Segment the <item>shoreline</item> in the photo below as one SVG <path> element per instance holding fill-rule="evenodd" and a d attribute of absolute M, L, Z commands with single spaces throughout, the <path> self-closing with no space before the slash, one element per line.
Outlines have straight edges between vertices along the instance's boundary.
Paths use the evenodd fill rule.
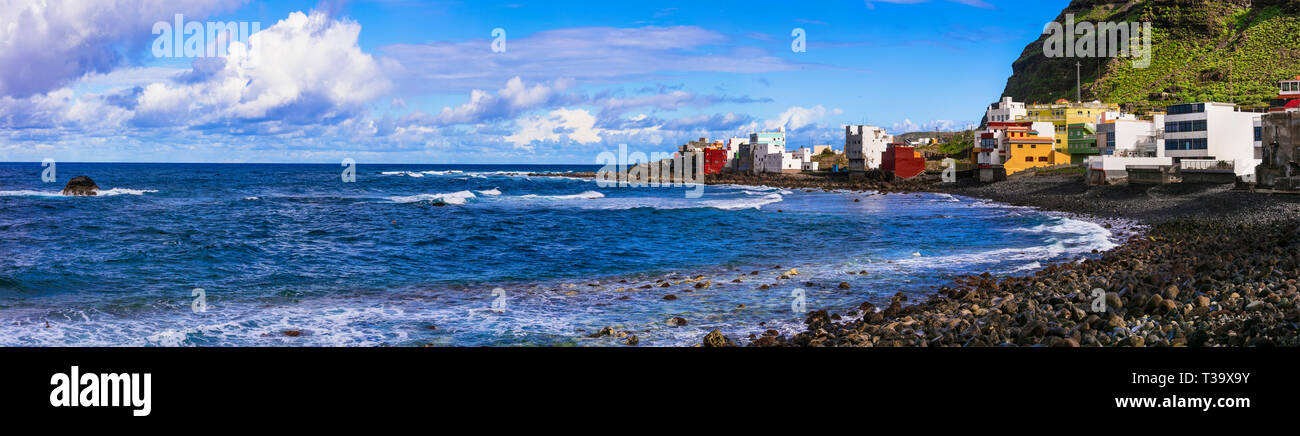
<path fill-rule="evenodd" d="M 1023 276 L 974 273 L 958 278 L 922 301 L 911 302 L 898 293 L 885 309 L 866 302 L 855 308 L 823 308 L 808 313 L 804 331 L 789 336 L 771 329 L 746 336 L 748 346 L 1281 346 L 1300 346 L 1300 295 L 1296 292 L 1300 271 L 1300 250 L 1295 229 L 1300 228 L 1300 198 L 1236 191 L 1229 185 L 1086 185 L 1079 174 L 1026 172 L 997 183 L 979 184 L 966 179 L 946 186 L 931 174 L 904 181 L 887 181 L 880 178 L 852 181 L 838 175 L 710 175 L 705 184 L 731 184 L 791 189 L 870 191 L 882 193 L 944 193 L 1061 214 L 1112 228 L 1114 220 L 1129 222 L 1142 229 L 1095 259 L 1046 265 Z M 737 342 L 716 331 L 702 339 L 703 346 L 734 346 Z"/>
<path fill-rule="evenodd" d="M 1094 222 L 1129 221 L 1144 229 L 1095 259 L 1046 265 L 1028 276 L 994 276 L 988 273 L 960 277 L 923 301 L 912 303 L 897 293 L 888 307 L 879 308 L 867 302 L 854 309 L 822 309 L 808 313 L 805 331 L 789 337 L 770 330 L 749 336 L 749 346 L 1252 346 L 1299 346 L 1300 299 L 1297 295 L 1297 216 L 1300 200 L 1233 191 L 1227 187 L 1190 185 L 1089 187 L 1076 175 L 1028 175 L 993 184 L 936 185 L 931 177 L 929 190 L 1063 214 Z M 713 333 L 703 341 L 705 346 L 726 346 L 734 343 Z M 790 187 L 779 183 L 764 186 Z"/>

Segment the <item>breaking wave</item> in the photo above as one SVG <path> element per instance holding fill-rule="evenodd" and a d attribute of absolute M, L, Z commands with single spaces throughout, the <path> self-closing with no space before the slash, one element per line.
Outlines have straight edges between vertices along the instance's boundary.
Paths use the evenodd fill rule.
<path fill-rule="evenodd" d="M 478 197 L 470 191 L 457 191 L 459 192 L 430 194 L 420 194 L 409 196 L 400 196 L 390 197 L 389 200 L 395 203 L 413 203 L 424 202 L 441 203 L 453 205 L 458 205 L 465 204 L 468 200 Z"/>

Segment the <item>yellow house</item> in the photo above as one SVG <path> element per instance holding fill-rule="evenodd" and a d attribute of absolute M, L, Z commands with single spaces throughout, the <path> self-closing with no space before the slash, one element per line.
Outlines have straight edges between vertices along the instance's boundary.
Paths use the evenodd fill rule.
<path fill-rule="evenodd" d="M 1069 145 L 1069 132 L 1068 128 L 1069 124 L 1096 123 L 1099 116 L 1107 112 L 1119 112 L 1119 105 L 1111 103 L 1102 103 L 1097 101 L 1077 103 L 1062 99 L 1052 104 L 1033 104 L 1027 106 L 1027 115 L 1019 119 L 1024 121 L 1051 122 L 1055 126 L 1054 139 L 1055 137 L 1054 148 L 1061 153 L 1068 153 Z"/>
<path fill-rule="evenodd" d="M 1053 136 L 1036 131 L 1027 126 L 1009 127 L 1005 132 L 1007 151 L 1007 157 L 1003 165 L 1007 174 L 1011 174 L 1032 168 L 1052 166 L 1070 162 L 1069 156 L 1055 149 L 1055 140 Z"/>

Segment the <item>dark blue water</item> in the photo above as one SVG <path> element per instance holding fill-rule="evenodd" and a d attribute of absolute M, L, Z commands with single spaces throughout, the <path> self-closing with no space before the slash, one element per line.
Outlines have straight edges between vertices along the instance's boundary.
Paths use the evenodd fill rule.
<path fill-rule="evenodd" d="M 683 188 L 599 188 L 592 180 L 526 176 L 530 172 L 591 171 L 596 167 L 567 166 L 359 165 L 355 183 L 343 183 L 338 165 L 59 164 L 56 183 L 42 183 L 39 163 L 0 163 L 0 342 L 4 345 L 363 345 L 612 345 L 615 340 L 584 338 L 606 325 L 638 334 L 642 345 L 688 345 L 716 327 L 735 338 L 769 328 L 794 331 L 803 317 L 792 304 L 802 292 L 807 309 L 845 309 L 870 299 L 882 303 L 897 291 L 922 296 L 958 274 L 1027 272 L 1046 262 L 1074 259 L 1113 246 L 1110 232 L 1094 224 L 1024 209 L 939 194 L 877 195 L 794 191 L 744 186 L 708 186 L 700 199 L 687 199 Z M 76 175 L 89 175 L 103 188 L 99 197 L 61 197 L 57 191 Z M 666 319 L 686 317 L 687 326 L 669 327 Z M 801 273 L 789 281 L 777 278 L 792 267 Z M 708 288 L 694 288 L 698 275 L 707 275 Z M 844 280 L 854 285 L 847 291 L 834 286 Z"/>

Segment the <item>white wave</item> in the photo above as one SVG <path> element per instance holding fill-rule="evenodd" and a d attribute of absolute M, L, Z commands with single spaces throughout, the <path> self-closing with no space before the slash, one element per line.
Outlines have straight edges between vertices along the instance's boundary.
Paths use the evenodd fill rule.
<path fill-rule="evenodd" d="M 478 193 L 479 194 L 487 196 L 497 196 L 501 195 L 501 191 L 496 188 L 492 188 L 494 189 L 477 191 Z"/>
<path fill-rule="evenodd" d="M 71 197 L 83 197 L 81 196 L 65 196 L 59 191 L 15 190 L 17 191 L 0 191 L 0 196 L 38 197 L 56 197 L 60 198 Z M 142 190 L 122 188 L 114 188 L 112 189 L 96 191 L 98 196 L 134 195 L 139 196 L 148 193 L 157 193 L 159 190 Z"/>
<path fill-rule="evenodd" d="M 421 172 L 407 171 L 386 171 L 379 174 L 384 175 L 403 176 L 415 178 L 421 178 L 425 176 Z"/>
<path fill-rule="evenodd" d="M 1097 224 L 1080 220 L 1059 217 L 1054 219 L 1058 221 L 1027 229 L 1019 230 L 1030 232 L 1045 232 L 1053 235 L 1047 238 L 1050 243 L 1046 245 L 1020 248 L 1005 248 L 976 253 L 935 256 L 918 258 L 914 257 L 896 261 L 900 264 L 916 263 L 929 264 L 973 265 L 1011 261 L 1037 262 L 1065 255 L 1090 254 L 1093 250 L 1104 251 L 1115 248 L 1117 244 L 1113 241 L 1111 232 Z"/>
<path fill-rule="evenodd" d="M 248 197 L 245 197 L 244 200 L 247 201 L 256 201 L 260 200 L 260 197 L 252 196 Z"/>
<path fill-rule="evenodd" d="M 530 172 L 520 171 L 489 171 L 487 172 L 474 172 L 464 173 L 473 176 L 501 176 L 522 177 L 527 176 Z"/>
<path fill-rule="evenodd" d="M 53 197 L 62 197 L 61 193 L 57 191 L 55 192 L 51 192 L 28 190 L 17 190 L 15 191 L 0 191 L 0 196 L 14 196 Z"/>
<path fill-rule="evenodd" d="M 141 190 L 122 188 L 115 188 L 111 189 L 98 191 L 98 195 L 103 196 L 126 195 L 143 195 L 147 193 L 157 193 L 159 190 Z"/>
<path fill-rule="evenodd" d="M 935 201 L 955 202 L 960 202 L 960 200 L 950 194 L 944 193 L 938 193 L 940 194 L 935 194 Z"/>
<path fill-rule="evenodd" d="M 745 198 L 721 200 L 707 200 L 700 202 L 705 207 L 714 208 L 724 210 L 759 209 L 767 205 L 778 203 L 784 200 L 783 196 L 778 193 L 770 193 L 754 198 Z"/>
<path fill-rule="evenodd" d="M 587 199 L 589 200 L 603 198 L 606 196 L 600 192 L 592 191 L 587 191 L 579 194 L 563 195 L 552 195 L 542 196 L 531 194 L 520 196 L 520 198 L 536 199 L 559 200 L 582 199 Z"/>
<path fill-rule="evenodd" d="M 400 203 L 433 202 L 439 202 L 447 204 L 456 205 L 465 204 L 469 199 L 476 198 L 475 194 L 469 191 L 459 191 L 451 193 L 425 194 L 421 194 L 409 196 L 397 196 L 388 198 L 393 202 Z"/>
<path fill-rule="evenodd" d="M 1040 262 L 1034 261 L 1021 266 L 1014 269 L 1009 272 L 1012 273 L 1018 273 L 1028 271 L 1035 271 L 1043 268 Z"/>

